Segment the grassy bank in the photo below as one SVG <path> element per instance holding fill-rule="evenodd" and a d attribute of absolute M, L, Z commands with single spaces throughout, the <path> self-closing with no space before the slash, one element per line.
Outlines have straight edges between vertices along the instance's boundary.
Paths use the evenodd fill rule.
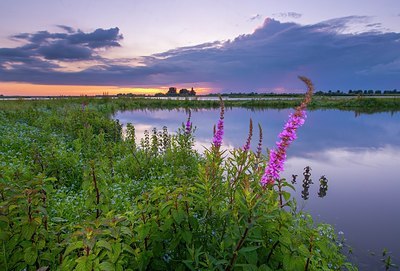
<path fill-rule="evenodd" d="M 33 108 L 38 107 L 53 108 L 86 104 L 92 107 L 96 107 L 99 111 L 110 114 L 118 110 L 128 110 L 149 108 L 154 109 L 195 108 L 218 108 L 219 104 L 218 100 L 164 99 L 143 98 L 134 97 L 136 98 L 121 97 L 112 99 L 110 98 L 99 98 L 81 97 L 79 98 L 56 98 L 48 100 L 8 100 L 0 101 L 0 110 L 11 110 L 16 109 L 20 106 Z M 395 112 L 400 111 L 400 98 L 392 97 L 339 97 L 326 97 L 314 96 L 313 100 L 309 106 L 310 110 L 325 109 L 334 109 L 350 111 L 354 111 L 360 113 L 369 113 L 389 111 Z M 240 107 L 260 109 L 267 108 L 274 108 L 278 109 L 289 108 L 293 108 L 299 105 L 301 101 L 301 97 L 294 97 L 290 98 L 235 100 L 226 100 L 224 104 L 228 107 Z"/>
<path fill-rule="evenodd" d="M 330 225 L 314 223 L 310 215 L 297 211 L 295 202 L 290 197 L 291 185 L 282 180 L 265 188 L 260 185 L 266 162 L 264 154 L 241 149 L 234 150 L 228 157 L 217 145 L 201 154 L 192 149 L 195 137 L 189 121 L 172 137 L 167 130 L 148 132 L 140 143 L 135 140 L 135 127 L 128 125 L 127 137 L 123 140 L 120 123 L 110 119 L 108 115 L 116 110 L 148 107 L 159 108 L 183 107 L 181 102 L 174 101 L 135 99 L 89 99 L 83 98 L 36 101 L 0 101 L 0 270 L 36 270 L 48 268 L 52 270 L 344 270 L 354 270 L 343 254 L 342 240 Z M 217 107 L 215 102 L 183 101 L 184 106 Z"/>

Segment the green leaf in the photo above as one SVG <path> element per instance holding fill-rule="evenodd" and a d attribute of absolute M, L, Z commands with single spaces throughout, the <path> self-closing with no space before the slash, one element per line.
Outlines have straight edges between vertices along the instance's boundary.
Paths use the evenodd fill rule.
<path fill-rule="evenodd" d="M 291 240 L 289 236 L 285 235 L 281 235 L 283 236 L 280 236 L 279 241 L 281 243 L 284 245 L 289 247 L 290 243 L 291 245 Z"/>
<path fill-rule="evenodd" d="M 191 260 L 183 260 L 183 262 L 189 270 L 195 271 L 196 270 L 193 266 L 193 261 Z"/>
<path fill-rule="evenodd" d="M 304 264 L 305 264 L 303 259 L 299 257 L 291 255 L 284 255 L 283 260 L 283 265 L 285 270 L 292 271 L 290 270 L 295 271 L 299 270 L 304 269 Z"/>
<path fill-rule="evenodd" d="M 34 233 L 35 233 L 36 229 L 36 225 L 33 223 L 28 223 L 24 225 L 21 230 L 22 232 L 22 236 L 23 236 L 25 240 L 30 240 Z"/>
<path fill-rule="evenodd" d="M 184 231 L 183 233 L 182 231 L 182 235 L 183 241 L 184 239 L 186 243 L 189 244 L 192 242 L 192 233 L 189 231 Z"/>
<path fill-rule="evenodd" d="M 121 233 L 123 233 L 125 235 L 132 236 L 132 232 L 129 228 L 125 226 L 121 226 L 120 231 L 121 229 Z"/>
<path fill-rule="evenodd" d="M 253 251 L 257 250 L 260 246 L 253 246 L 251 247 L 245 247 L 241 248 L 239 252 L 242 253 L 250 252 Z"/>
<path fill-rule="evenodd" d="M 40 250 L 44 248 L 46 244 L 46 241 L 43 239 L 42 239 L 38 241 L 37 244 L 37 248 Z"/>
<path fill-rule="evenodd" d="M 115 269 L 115 267 L 113 263 L 107 261 L 105 262 L 100 263 L 99 268 L 100 266 L 100 270 L 109 271 L 114 271 Z"/>
<path fill-rule="evenodd" d="M 78 263 L 76 267 L 75 268 L 76 271 L 91 271 L 92 269 L 92 262 L 87 256 L 83 256 L 79 258 L 75 261 Z"/>
<path fill-rule="evenodd" d="M 310 253 L 306 246 L 303 244 L 301 245 L 300 245 L 298 249 L 302 256 L 308 256 Z"/>
<path fill-rule="evenodd" d="M 122 246 L 122 250 L 128 252 L 128 253 L 133 254 L 135 253 L 133 249 L 128 245 L 123 243 Z"/>
<path fill-rule="evenodd" d="M 112 247 L 111 247 L 110 243 L 104 240 L 100 240 L 96 242 L 96 244 L 99 248 L 100 247 L 104 248 L 110 251 L 112 251 Z"/>
<path fill-rule="evenodd" d="M 46 182 L 56 182 L 57 180 L 58 179 L 54 177 L 50 177 L 43 180 Z"/>
<path fill-rule="evenodd" d="M 40 256 L 40 260 L 42 261 L 46 261 L 50 262 L 54 260 L 54 256 L 57 255 L 58 255 L 57 250 L 50 252 L 41 252 Z M 52 254 L 53 252 L 54 254 L 54 255 Z"/>
<path fill-rule="evenodd" d="M 273 271 L 273 269 L 272 269 L 268 266 L 266 264 L 262 264 L 264 265 L 259 266 L 258 271 Z"/>
<path fill-rule="evenodd" d="M 112 261 L 112 262 L 116 263 L 122 251 L 121 244 L 119 243 L 115 243 L 112 245 L 113 255 L 114 256 L 110 257 Z"/>
<path fill-rule="evenodd" d="M 69 245 L 65 251 L 63 257 L 67 256 L 70 253 L 74 250 L 78 249 L 83 248 L 83 241 L 78 241 L 76 242 L 75 242 Z"/>
<path fill-rule="evenodd" d="M 183 221 L 185 217 L 185 213 L 182 209 L 178 209 L 178 211 L 174 211 L 173 210 L 172 215 L 177 224 L 179 224 Z"/>
<path fill-rule="evenodd" d="M 291 195 L 289 192 L 283 191 L 282 190 L 282 194 L 286 202 L 287 201 L 290 199 Z"/>
<path fill-rule="evenodd" d="M 36 248 L 34 247 L 27 247 L 24 251 L 24 258 L 25 262 L 29 265 L 33 265 L 36 261 L 38 256 L 38 252 Z"/>

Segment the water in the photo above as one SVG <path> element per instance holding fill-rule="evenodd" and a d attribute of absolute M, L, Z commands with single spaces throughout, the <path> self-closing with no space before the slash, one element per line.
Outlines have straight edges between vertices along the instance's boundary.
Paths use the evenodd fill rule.
<path fill-rule="evenodd" d="M 316 221 L 332 224 L 338 232 L 342 231 L 354 253 L 352 259 L 358 263 L 360 270 L 384 270 L 380 261 L 382 250 L 387 247 L 396 264 L 400 262 L 400 114 L 382 113 L 368 115 L 364 114 L 360 115 L 350 112 L 332 110 L 320 111 L 322 110 L 308 112 L 306 123 L 298 130 L 298 139 L 290 146 L 285 171 L 281 176 L 291 180 L 292 173 L 299 175 L 294 194 L 298 201 L 299 207 L 311 213 Z M 223 147 L 228 149 L 243 146 L 247 138 L 249 121 L 251 117 L 255 128 L 252 146 L 256 147 L 258 136 L 257 122 L 263 127 L 264 148 L 273 146 L 291 110 L 252 110 L 240 108 L 226 110 L 225 119 L 225 130 Z M 145 130 L 150 130 L 154 127 L 161 129 L 165 124 L 172 133 L 187 119 L 187 113 L 183 110 L 147 110 L 141 111 L 131 111 L 119 112 L 114 116 L 123 124 L 130 122 L 134 125 L 139 139 Z M 213 125 L 217 123 L 219 116 L 219 110 L 204 110 L 192 111 L 192 122 L 197 128 L 195 133 L 197 149 L 201 150 L 205 147 L 209 147 L 212 137 Z M 313 183 L 310 189 L 310 198 L 304 201 L 300 196 L 303 169 L 310 165 Z M 329 186 L 326 197 L 318 198 L 318 178 L 323 175 L 327 177 Z"/>

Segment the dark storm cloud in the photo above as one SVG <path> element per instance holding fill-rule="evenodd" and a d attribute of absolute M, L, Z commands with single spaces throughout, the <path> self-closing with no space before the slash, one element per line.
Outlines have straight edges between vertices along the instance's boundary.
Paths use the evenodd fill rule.
<path fill-rule="evenodd" d="M 59 41 L 49 45 L 41 46 L 36 52 L 48 60 L 86 60 L 92 58 L 92 51 L 88 48 L 84 46 L 80 46 L 76 45 L 63 41 Z"/>
<path fill-rule="evenodd" d="M 103 29 L 97 29 L 91 33 L 85 33 L 80 31 L 74 34 L 69 35 L 66 40 L 73 44 L 82 44 L 90 48 L 101 48 L 114 47 L 118 47 L 121 45 L 117 42 L 124 37 L 119 33 L 119 28 L 112 28 L 107 30 Z"/>
<path fill-rule="evenodd" d="M 224 89 L 237 91 L 256 89 L 291 88 L 296 89 L 302 86 L 295 79 L 297 74 L 303 74 L 311 77 L 319 88 L 327 89 L 372 88 L 393 88 L 399 85 L 400 77 L 393 74 L 400 75 L 400 33 L 367 32 L 356 34 L 342 34 L 346 26 L 366 19 L 362 17 L 347 17 L 322 22 L 317 24 L 304 26 L 293 23 L 282 23 L 268 18 L 262 26 L 250 35 L 242 35 L 233 40 L 208 49 L 191 48 L 177 49 L 169 52 L 169 57 L 162 62 L 189 68 L 185 74 L 185 80 L 202 81 L 211 82 Z"/>
<path fill-rule="evenodd" d="M 107 85 L 129 86 L 152 85 L 168 85 L 201 82 L 228 91 L 246 91 L 263 90 L 267 91 L 284 88 L 292 90 L 304 89 L 297 79 L 297 75 L 309 76 L 314 82 L 318 89 L 374 89 L 394 88 L 400 86 L 400 33 L 381 32 L 373 28 L 380 25 L 366 25 L 371 24 L 366 17 L 352 16 L 326 21 L 311 25 L 301 25 L 294 23 L 284 23 L 271 19 L 266 19 L 263 25 L 250 34 L 239 36 L 235 39 L 223 42 L 219 41 L 175 49 L 141 58 L 141 66 L 131 66 L 126 59 L 118 65 L 118 59 L 108 60 L 100 58 L 100 65 L 76 72 L 62 72 L 51 67 L 38 68 L 34 65 L 20 65 L 13 68 L 5 68 L 4 59 L 19 59 L 19 63 L 26 59 L 31 59 L 40 54 L 42 62 L 53 63 L 52 59 L 61 59 L 69 62 L 81 59 L 92 59 L 96 46 L 101 43 L 106 49 L 108 42 L 117 42 L 122 37 L 116 29 L 97 31 L 87 34 L 76 31 L 72 34 L 60 33 L 69 36 L 63 39 L 47 37 L 58 33 L 41 33 L 21 35 L 21 39 L 29 40 L 33 39 L 49 41 L 30 51 L 19 48 L 10 49 L 4 48 L 0 49 L 0 66 L 3 62 L 3 69 L 0 68 L 0 81 L 15 81 L 42 84 Z M 365 32 L 345 33 L 347 28 L 364 22 Z M 65 50 L 63 54 L 58 54 L 56 49 L 66 45 L 71 51 Z"/>
<path fill-rule="evenodd" d="M 0 48 L 0 59 L 4 60 L 7 59 L 11 60 L 14 59 L 19 59 L 23 60 L 29 58 L 31 55 L 26 50 L 22 50 L 19 48 Z"/>
<path fill-rule="evenodd" d="M 114 47 L 120 47 L 119 41 L 123 38 L 119 32 L 119 28 L 102 29 L 100 28 L 90 33 L 86 33 L 82 31 L 73 29 L 72 27 L 61 25 L 57 26 L 67 32 L 51 33 L 48 31 L 40 31 L 33 33 L 20 33 L 12 36 L 11 39 L 21 41 L 27 44 L 16 48 L 0 48 L 0 65 L 6 61 L 11 65 L 13 60 L 16 61 L 28 62 L 41 61 L 41 58 L 52 60 L 72 61 L 77 60 L 91 60 L 99 57 L 95 49 Z"/>

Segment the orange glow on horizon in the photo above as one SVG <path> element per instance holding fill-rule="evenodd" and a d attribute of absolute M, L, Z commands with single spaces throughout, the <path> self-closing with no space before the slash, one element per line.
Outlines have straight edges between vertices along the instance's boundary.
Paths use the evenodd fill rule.
<path fill-rule="evenodd" d="M 0 82 L 0 95 L 9 96 L 70 96 L 89 95 L 87 96 L 100 95 L 106 93 L 109 95 L 115 95 L 121 93 L 126 94 L 130 93 L 135 94 L 142 94 L 153 95 L 157 93 L 166 93 L 169 87 L 160 86 L 152 87 L 128 87 L 106 86 L 90 86 L 68 85 L 40 85 L 25 83 L 4 83 Z M 208 94 L 212 89 L 204 87 L 204 88 L 199 87 L 194 89 L 197 94 Z M 184 87 L 177 87 L 178 90 Z"/>

